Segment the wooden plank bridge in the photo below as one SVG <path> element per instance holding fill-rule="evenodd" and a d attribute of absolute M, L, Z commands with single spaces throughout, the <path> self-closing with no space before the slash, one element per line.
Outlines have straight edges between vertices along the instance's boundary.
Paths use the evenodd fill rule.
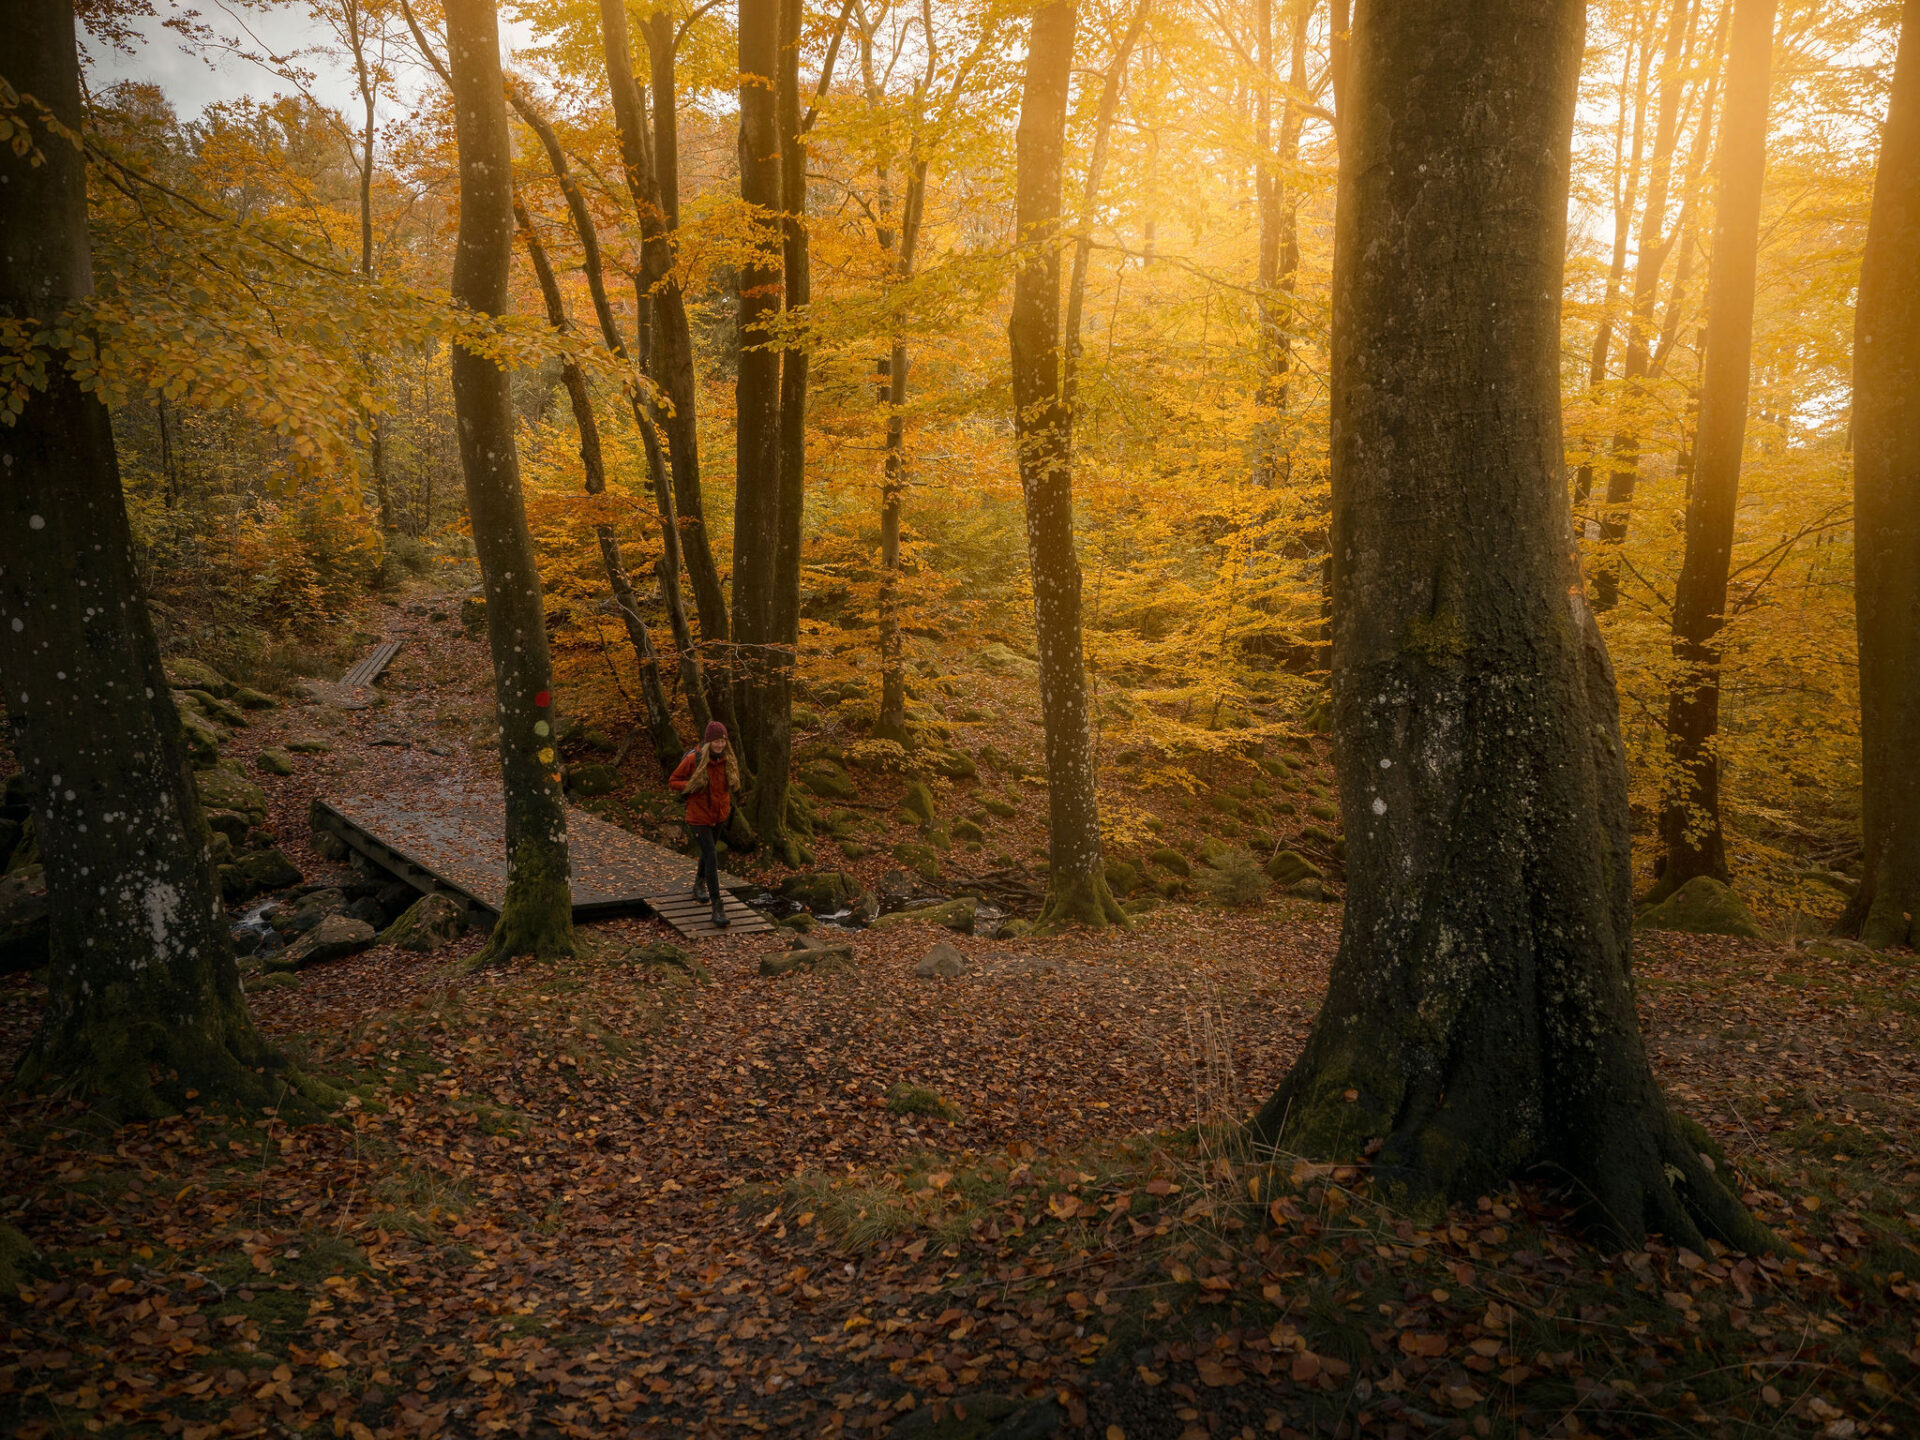
<path fill-rule="evenodd" d="M 426 893 L 448 893 L 466 906 L 470 921 L 488 928 L 503 906 L 508 877 L 502 799 L 499 791 L 440 782 L 389 795 L 361 795 L 313 802 L 312 823 L 333 833 L 350 848 Z M 697 862 L 570 806 L 567 815 L 573 909 L 576 920 L 618 913 L 654 913 L 690 938 L 772 930 L 771 922 L 728 892 L 748 883 L 724 872 L 720 873 L 725 912 L 732 924 L 725 932 L 712 924 L 710 906 L 696 904 L 691 897 Z"/>

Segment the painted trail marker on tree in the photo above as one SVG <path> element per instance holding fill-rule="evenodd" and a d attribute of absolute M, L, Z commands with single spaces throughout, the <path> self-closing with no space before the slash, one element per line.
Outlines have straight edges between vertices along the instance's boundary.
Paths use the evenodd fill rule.
<path fill-rule="evenodd" d="M 503 804 L 498 790 L 446 784 L 427 787 L 401 796 L 357 796 L 317 800 L 313 819 L 359 853 L 424 891 L 449 891 L 464 901 L 474 920 L 489 925 L 504 902 L 508 878 Z M 724 932 L 713 925 L 709 906 L 693 904 L 691 893 L 697 862 L 569 806 L 567 826 L 571 864 L 570 890 L 575 919 L 640 911 L 653 912 L 688 937 L 771 931 L 771 922 L 727 892 L 749 883 L 723 872 L 720 877 L 730 928 Z"/>

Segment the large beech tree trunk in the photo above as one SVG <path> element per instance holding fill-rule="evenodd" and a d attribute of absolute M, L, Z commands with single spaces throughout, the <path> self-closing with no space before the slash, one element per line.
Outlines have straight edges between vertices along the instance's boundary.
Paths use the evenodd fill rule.
<path fill-rule="evenodd" d="M 645 103 L 633 73 L 624 0 L 601 0 L 600 8 L 605 56 L 625 174 L 642 233 L 642 273 L 649 318 L 642 323 L 650 337 L 645 358 L 649 374 L 668 399 L 659 423 L 665 433 L 677 521 L 672 564 L 685 564 L 709 664 L 702 665 L 708 707 L 738 731 L 728 677 L 730 627 L 726 601 L 706 526 L 698 447 L 696 378 L 690 325 L 682 293 L 673 272 L 672 228 L 677 221 L 677 154 L 659 160 L 649 134 Z M 658 131 L 663 140 L 678 137 L 670 113 Z M 664 66 L 670 82 L 673 64 L 670 49 Z M 661 78 L 658 60 L 651 69 L 657 85 Z M 670 182 L 675 192 L 670 200 L 662 186 Z"/>
<path fill-rule="evenodd" d="M 1016 219 L 1018 246 L 1009 332 L 1018 465 L 1022 481 L 1037 637 L 1050 818 L 1049 880 L 1039 925 L 1126 923 L 1104 877 L 1081 633 L 1081 575 L 1074 542 L 1070 459 L 1071 413 L 1062 385 L 1060 274 L 1062 177 L 1067 107 L 1076 18 L 1073 0 L 1055 0 L 1034 13 L 1017 137 Z"/>
<path fill-rule="evenodd" d="M 573 944 L 565 806 L 552 726 L 554 715 L 542 588 L 521 494 L 507 371 L 485 355 L 456 343 L 452 355 L 453 397 L 473 535 L 485 592 L 490 649 L 494 667 L 509 880 L 498 923 L 475 965 L 522 954 L 553 956 L 571 953 Z M 451 292 L 455 305 L 488 316 L 506 312 L 514 226 L 511 204 L 511 151 L 494 0 L 448 0 L 445 10 L 460 173 L 460 218 Z"/>
<path fill-rule="evenodd" d="M 1708 299 L 1700 411 L 1683 562 L 1676 585 L 1672 627 L 1674 657 L 1680 666 L 1669 696 L 1668 739 L 1673 775 L 1661 820 L 1665 864 L 1654 895 L 1661 898 L 1697 875 L 1729 880 L 1720 812 L 1717 751 L 1721 650 L 1748 398 L 1773 34 L 1776 0 L 1735 0 Z"/>
<path fill-rule="evenodd" d="M 803 338 L 781 349 L 775 449 L 770 595 L 765 602 L 768 628 L 762 655 L 753 671 L 759 682 L 754 714 L 755 781 L 750 799 L 752 822 L 762 842 L 790 865 L 800 864 L 804 855 L 789 829 L 792 685 L 797 656 L 799 608 L 799 578 L 805 496 L 805 436 L 809 359 Z M 798 53 L 801 36 L 801 0 L 779 0 L 775 120 L 778 137 L 782 269 L 786 315 L 803 312 L 811 298 L 806 212 L 805 148 L 799 100 Z"/>
<path fill-rule="evenodd" d="M 737 272 L 736 485 L 733 545 L 732 610 L 741 745 L 757 770 L 770 647 L 775 643 L 774 558 L 779 536 L 779 471 L 780 351 L 769 343 L 768 324 L 779 317 L 783 295 L 780 142 L 776 105 L 781 0 L 740 0 L 738 18 L 740 88 L 738 152 L 741 197 L 751 218 L 753 251 Z"/>
<path fill-rule="evenodd" d="M 620 551 L 613 525 L 602 521 L 594 526 L 614 608 L 620 616 L 636 658 L 648 728 L 657 762 L 669 772 L 684 755 L 684 747 L 667 702 L 656 651 Z M 605 493 L 605 469 L 597 422 L 586 378 L 577 361 L 563 361 L 562 378 L 576 423 L 586 493 L 597 497 Z M 516 195 L 513 209 L 552 327 L 566 333 L 572 329 L 554 271 L 530 215 Z"/>
<path fill-rule="evenodd" d="M 1704 1234 L 1749 1247 L 1766 1240 L 1667 1109 L 1650 1069 L 1633 1005 L 1626 780 L 1611 667 L 1579 584 L 1563 465 L 1558 384 L 1560 308 L 1572 119 L 1583 37 L 1582 0 L 1359 0 L 1352 22 L 1333 287 L 1334 712 L 1350 881 L 1344 927 L 1326 998 L 1300 1060 L 1253 1123 L 1257 1139 L 1311 1154 L 1352 1154 L 1381 1139 L 1372 1174 L 1386 1195 L 1426 1209 L 1543 1165 L 1577 1185 L 1595 1225 L 1628 1242 L 1653 1227 L 1697 1248 Z"/>
<path fill-rule="evenodd" d="M 109 413 L 97 395 L 84 393 L 56 354 L 44 390 L 29 391 L 23 410 L 0 438 L 0 675 L 16 753 L 33 785 L 35 825 L 52 911 L 48 995 L 43 1021 L 15 1077 L 24 1088 L 69 1088 L 128 1118 L 166 1113 L 193 1098 L 264 1106 L 284 1097 L 286 1080 L 272 1072 L 274 1058 L 248 1017 L 183 736 L 135 568 Z M 69 140 L 40 126 L 31 107 L 23 112 L 43 165 L 0 145 L 0 315 L 48 324 L 92 289 L 84 158 Z M 83 124 L 74 14 L 70 0 L 25 0 L 8 8 L 6 78 L 76 133 Z"/>
<path fill-rule="evenodd" d="M 1855 569 L 1863 750 L 1864 879 L 1843 920 L 1843 929 L 1877 948 L 1907 941 L 1920 906 L 1920 697 L 1920 440 L 1920 0 L 1907 0 L 1868 228 L 1856 315 L 1854 370 Z"/>

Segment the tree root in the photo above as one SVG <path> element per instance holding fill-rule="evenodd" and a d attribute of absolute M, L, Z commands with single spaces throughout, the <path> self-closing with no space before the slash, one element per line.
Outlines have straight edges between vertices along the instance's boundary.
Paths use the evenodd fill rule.
<path fill-rule="evenodd" d="M 1055 934 L 1070 925 L 1100 928 L 1110 925 L 1125 927 L 1130 924 L 1130 919 L 1115 900 L 1102 872 L 1097 870 L 1068 880 L 1058 876 L 1050 877 L 1047 894 L 1032 934 Z"/>
<path fill-rule="evenodd" d="M 516 876 L 511 879 L 500 916 L 484 946 L 467 962 L 466 969 L 470 972 L 500 964 L 523 954 L 549 961 L 572 957 L 576 951 L 572 920 L 571 891 L 565 876 Z"/>

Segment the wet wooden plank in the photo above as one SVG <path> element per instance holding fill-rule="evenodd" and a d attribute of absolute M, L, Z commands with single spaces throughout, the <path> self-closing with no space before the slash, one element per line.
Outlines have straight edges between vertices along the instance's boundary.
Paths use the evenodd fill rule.
<path fill-rule="evenodd" d="M 390 664 L 402 647 L 403 642 L 397 640 L 384 642 L 376 647 L 347 671 L 338 683 L 342 689 L 355 689 L 373 684 Z"/>
<path fill-rule="evenodd" d="M 503 803 L 497 791 L 449 783 L 415 786 L 400 794 L 347 796 L 316 802 L 320 816 L 365 854 L 371 847 L 386 851 L 402 865 L 381 861 L 419 888 L 439 887 L 455 891 L 496 916 L 504 902 L 507 883 Z M 708 906 L 693 907 L 691 893 L 697 862 L 570 806 L 567 812 L 573 907 L 576 919 L 621 912 L 655 911 L 685 933 L 713 933 Z M 730 895 L 725 908 L 740 932 L 771 928 L 765 919 Z M 747 883 L 722 871 L 723 891 Z"/>

